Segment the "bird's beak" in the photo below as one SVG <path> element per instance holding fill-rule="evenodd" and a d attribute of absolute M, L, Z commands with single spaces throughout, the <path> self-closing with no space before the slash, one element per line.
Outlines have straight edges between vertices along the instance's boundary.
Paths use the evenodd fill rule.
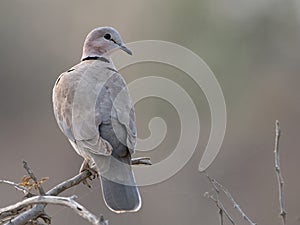
<path fill-rule="evenodd" d="M 120 45 L 120 49 L 121 49 L 130 55 L 132 55 L 132 51 L 129 49 L 124 45 Z"/>

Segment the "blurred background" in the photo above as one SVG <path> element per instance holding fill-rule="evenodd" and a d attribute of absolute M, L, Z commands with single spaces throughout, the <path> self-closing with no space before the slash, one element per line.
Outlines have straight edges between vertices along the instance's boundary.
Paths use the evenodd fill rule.
<path fill-rule="evenodd" d="M 47 190 L 62 181 L 75 175 L 81 166 L 82 158 L 76 154 L 59 129 L 53 116 L 51 97 L 52 87 L 58 75 L 79 62 L 84 38 L 91 29 L 100 26 L 113 26 L 120 32 L 125 42 L 149 39 L 170 41 L 190 49 L 204 59 L 216 75 L 225 96 L 228 114 L 226 135 L 220 153 L 208 170 L 209 174 L 226 186 L 249 217 L 258 224 L 280 224 L 277 183 L 274 168 L 274 156 L 273 152 L 275 120 L 279 119 L 283 135 L 280 142 L 282 171 L 285 181 L 285 197 L 289 224 L 300 224 L 299 181 L 300 140 L 299 136 L 300 120 L 300 75 L 300 2 L 296 0 L 219 0 L 188 1 L 170 0 L 94 1 L 67 0 L 63 1 L 11 0 L 1 0 L 0 5 L 0 145 L 0 178 L 19 182 L 25 173 L 21 162 L 26 159 L 37 176 L 50 178 L 43 186 Z M 172 79 L 187 91 L 197 106 L 201 123 L 201 131 L 198 146 L 191 160 L 176 175 L 161 183 L 140 188 L 144 206 L 139 213 L 117 215 L 109 211 L 103 203 L 98 180 L 92 182 L 93 189 L 80 185 L 62 194 L 64 196 L 77 195 L 80 203 L 97 215 L 101 213 L 113 224 L 127 225 L 132 224 L 148 225 L 153 224 L 219 224 L 218 211 L 213 203 L 203 195 L 212 189 L 206 178 L 198 172 L 198 165 L 208 140 L 210 128 L 210 112 L 205 96 L 196 84 L 183 72 L 165 65 L 143 63 L 126 68 L 121 71 L 128 83 L 142 76 L 158 75 Z M 142 155 L 151 156 L 154 163 L 167 157 L 176 145 L 180 132 L 179 117 L 171 104 L 159 98 L 147 98 L 136 104 L 137 125 L 140 139 L 149 136 L 148 123 L 153 116 L 161 116 L 168 125 L 167 135 L 161 146 Z M 67 208 L 48 206 L 47 211 L 52 218 L 52 224 L 90 224 Z M 0 208 L 22 199 L 21 193 L 3 184 L 0 187 Z M 238 224 L 247 224 L 225 199 L 221 199 Z"/>

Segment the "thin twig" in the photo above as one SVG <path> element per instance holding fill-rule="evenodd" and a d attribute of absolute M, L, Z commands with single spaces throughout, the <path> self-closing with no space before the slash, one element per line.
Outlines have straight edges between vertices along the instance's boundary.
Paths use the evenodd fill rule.
<path fill-rule="evenodd" d="M 36 177 L 33 172 L 28 165 L 26 161 L 23 161 L 23 166 L 25 170 L 26 170 L 28 174 L 35 183 L 38 183 L 38 179 Z M 39 191 L 40 195 L 45 195 L 45 192 L 42 186 L 40 185 L 37 186 L 37 187 Z"/>
<path fill-rule="evenodd" d="M 17 215 L 25 211 L 27 209 L 25 208 L 18 208 L 14 210 L 9 212 L 4 213 L 0 215 L 0 221 L 5 222 L 3 221 L 8 221 L 13 218 Z M 30 197 L 34 196 L 34 195 L 30 193 L 28 189 L 14 182 L 6 180 L 0 180 L 0 183 L 8 184 L 8 185 L 12 186 L 18 190 L 21 191 L 25 194 L 25 197 Z"/>
<path fill-rule="evenodd" d="M 276 119 L 275 126 L 275 144 L 274 148 L 275 160 L 275 169 L 277 177 L 279 194 L 280 213 L 280 215 L 282 219 L 282 224 L 285 225 L 286 225 L 286 217 L 287 213 L 284 207 L 284 191 L 283 193 L 284 182 L 283 177 L 281 173 L 280 164 L 279 143 L 280 135 L 281 137 L 281 132 L 278 119 L 277 121 Z"/>
<path fill-rule="evenodd" d="M 24 194 L 28 194 L 29 192 L 30 191 L 26 188 L 18 184 L 11 181 L 5 180 L 0 180 L 0 183 L 4 183 L 10 185 L 14 187 L 18 190 L 23 192 Z"/>
<path fill-rule="evenodd" d="M 212 194 L 208 193 L 205 193 L 205 197 L 206 197 L 214 202 L 216 206 L 218 209 L 218 213 L 220 221 L 220 225 L 223 225 L 224 224 L 223 215 L 223 209 L 219 204 L 219 202 L 216 197 L 215 199 Z"/>
<path fill-rule="evenodd" d="M 77 196 L 67 197 L 47 196 L 36 196 L 29 198 L 11 205 L 4 208 L 0 209 L 0 214 L 8 211 L 12 211 L 18 208 L 36 204 L 50 204 L 66 206 L 70 208 L 83 218 L 87 220 L 91 223 L 95 225 L 107 225 L 109 224 L 105 222 L 105 220 L 103 224 L 103 219 L 98 218 L 77 202 L 74 200 Z M 102 219 L 102 224 L 100 223 L 101 221 Z"/>
<path fill-rule="evenodd" d="M 220 200 L 219 201 L 218 193 L 216 193 L 217 195 L 217 197 L 215 197 L 212 195 L 208 193 L 206 193 L 205 196 L 211 200 L 216 204 L 216 208 L 217 207 L 219 212 L 218 212 L 220 220 L 220 225 L 223 225 L 224 223 L 223 215 L 225 215 L 230 222 L 234 225 L 235 225 L 235 222 L 234 221 L 227 211 L 224 207 Z"/>
<path fill-rule="evenodd" d="M 244 220 L 246 220 L 249 224 L 253 225 L 257 225 L 253 222 L 252 222 L 250 218 L 245 214 L 241 208 L 234 199 L 226 187 L 225 187 L 217 181 L 216 180 L 212 178 L 206 173 L 206 175 L 210 182 L 214 187 L 218 187 L 217 189 L 222 191 L 233 204 L 234 208 L 240 213 Z"/>
<path fill-rule="evenodd" d="M 221 209 L 219 209 L 219 215 L 220 221 L 220 225 L 223 225 L 224 223 L 224 222 L 223 219 L 224 221 L 223 216 L 223 210 Z"/>
<path fill-rule="evenodd" d="M 216 205 L 219 210 L 220 224 L 223 224 L 223 214 L 225 214 L 225 215 L 230 222 L 234 225 L 235 225 L 235 223 L 231 216 L 229 214 L 226 210 L 223 205 L 219 199 L 220 191 L 216 185 L 216 184 L 212 182 L 210 176 L 206 173 L 208 172 L 204 171 L 205 174 L 209 180 L 212 185 L 214 190 L 216 194 L 216 198 L 213 198 L 213 197 L 211 194 L 209 198 L 213 201 L 214 201 Z"/>

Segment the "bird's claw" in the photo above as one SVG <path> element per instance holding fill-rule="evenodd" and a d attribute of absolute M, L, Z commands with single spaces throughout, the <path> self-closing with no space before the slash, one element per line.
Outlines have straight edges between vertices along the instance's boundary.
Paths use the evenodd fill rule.
<path fill-rule="evenodd" d="M 87 179 L 89 179 L 91 182 L 94 179 L 99 177 L 99 174 L 96 168 L 94 167 L 90 167 L 89 162 L 89 160 L 84 160 L 81 166 L 80 171 L 81 172 L 85 171 L 87 170 L 90 174 L 90 176 L 82 181 L 83 184 L 88 186 L 89 188 L 93 187 L 88 183 Z"/>
<path fill-rule="evenodd" d="M 152 163 L 150 159 L 150 157 L 140 157 L 138 158 L 132 158 L 131 160 L 131 164 L 134 165 L 152 165 Z"/>

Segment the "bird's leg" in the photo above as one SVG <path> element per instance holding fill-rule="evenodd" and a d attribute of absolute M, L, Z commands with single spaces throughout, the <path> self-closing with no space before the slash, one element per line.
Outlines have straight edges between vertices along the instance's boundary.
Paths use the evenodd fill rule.
<path fill-rule="evenodd" d="M 90 167 L 89 162 L 91 161 L 88 159 L 84 159 L 84 160 L 80 168 L 80 172 L 82 172 L 86 170 L 90 172 L 91 175 L 87 178 L 90 180 L 92 180 L 99 176 L 98 172 L 95 167 Z M 82 182 L 83 184 L 89 186 L 87 187 L 91 188 L 91 186 L 88 182 L 87 179 L 84 179 Z"/>

